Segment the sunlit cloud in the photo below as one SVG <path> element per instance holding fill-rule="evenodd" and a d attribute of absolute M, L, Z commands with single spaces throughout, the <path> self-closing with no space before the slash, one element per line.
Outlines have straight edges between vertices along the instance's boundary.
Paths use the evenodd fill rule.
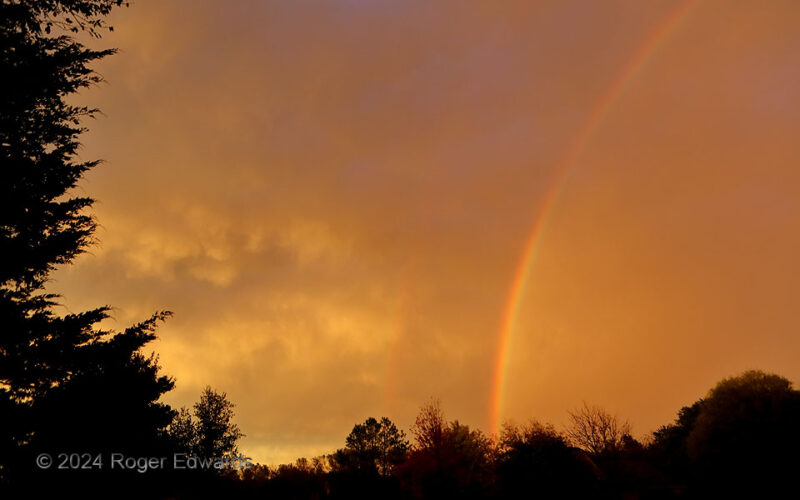
<path fill-rule="evenodd" d="M 102 41 L 121 49 L 97 67 L 109 82 L 79 96 L 106 113 L 90 125 L 81 156 L 106 158 L 80 187 L 96 199 L 100 244 L 56 275 L 51 287 L 75 311 L 108 303 L 115 307 L 111 325 L 120 329 L 162 308 L 174 311 L 155 344 L 164 372 L 177 378 L 169 404 L 191 406 L 206 384 L 228 393 L 246 437 L 241 447 L 258 461 L 275 463 L 332 451 L 358 421 L 385 414 L 407 429 L 421 403 L 440 396 L 448 415 L 488 431 L 492 370 L 507 297 L 529 232 L 562 159 L 596 105 L 645 41 L 675 9 L 675 2 L 459 2 L 284 2 L 254 3 L 141 1 L 114 14 L 115 33 Z M 798 380 L 795 303 L 800 291 L 792 279 L 800 246 L 796 133 L 800 121 L 795 4 L 699 3 L 633 76 L 586 141 L 555 203 L 529 275 L 509 358 L 504 418 L 563 421 L 567 410 L 587 400 L 630 418 L 637 434 L 652 430 L 722 377 L 758 366 Z"/>

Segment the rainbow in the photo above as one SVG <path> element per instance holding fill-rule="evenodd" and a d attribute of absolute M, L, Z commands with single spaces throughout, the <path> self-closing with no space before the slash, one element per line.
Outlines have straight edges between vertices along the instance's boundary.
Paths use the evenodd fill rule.
<path fill-rule="evenodd" d="M 677 6 L 642 43 L 629 60 L 620 74 L 598 101 L 587 118 L 556 169 L 551 185 L 538 209 L 520 259 L 514 273 L 506 304 L 504 308 L 494 364 L 488 418 L 490 432 L 497 436 L 500 430 L 500 419 L 504 404 L 504 392 L 506 383 L 508 358 L 512 339 L 527 281 L 550 214 L 559 196 L 565 181 L 585 143 L 597 128 L 608 111 L 617 100 L 628 83 L 644 65 L 650 57 L 686 17 L 699 0 L 686 0 Z"/>

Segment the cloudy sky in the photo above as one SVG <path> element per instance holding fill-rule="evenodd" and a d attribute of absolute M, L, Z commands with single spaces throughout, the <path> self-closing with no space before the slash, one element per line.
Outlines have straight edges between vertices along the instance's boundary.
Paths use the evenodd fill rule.
<path fill-rule="evenodd" d="M 341 448 L 354 423 L 385 414 L 407 430 L 422 403 L 438 396 L 447 416 L 490 432 L 495 366 L 516 274 L 535 229 L 534 246 L 509 334 L 500 418 L 523 422 L 532 417 L 562 425 L 567 411 L 586 400 L 630 420 L 638 436 L 654 430 L 724 377 L 757 367 L 800 381 L 797 308 L 800 297 L 800 148 L 800 7 L 795 1 L 525 1 L 513 2 L 349 0 L 252 2 L 139 0 L 111 17 L 116 30 L 102 41 L 120 52 L 96 66 L 107 81 L 79 97 L 104 111 L 84 137 L 83 157 L 106 159 L 80 186 L 95 199 L 101 243 L 55 276 L 50 288 L 63 294 L 66 311 L 112 304 L 118 330 L 163 308 L 174 311 L 153 348 L 178 385 L 166 400 L 177 406 L 193 404 L 206 384 L 229 395 L 244 433 L 242 450 L 261 462 L 280 463 Z"/>

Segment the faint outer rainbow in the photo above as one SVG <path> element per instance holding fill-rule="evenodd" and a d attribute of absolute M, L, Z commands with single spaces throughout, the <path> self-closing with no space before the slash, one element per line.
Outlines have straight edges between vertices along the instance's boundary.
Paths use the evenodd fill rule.
<path fill-rule="evenodd" d="M 504 310 L 493 373 L 489 419 L 489 431 L 497 435 L 500 430 L 500 415 L 502 410 L 508 358 L 512 336 L 518 316 L 521 300 L 540 241 L 552 209 L 561 191 L 562 186 L 583 146 L 595 130 L 627 84 L 643 66 L 652 54 L 687 16 L 690 11 L 700 0 L 688 0 L 679 4 L 654 31 L 641 44 L 619 75 L 593 108 L 556 170 L 551 186 L 541 204 L 524 247 L 523 253 L 513 276 L 513 280 Z"/>
<path fill-rule="evenodd" d="M 404 346 L 407 332 L 413 310 L 412 295 L 415 285 L 417 273 L 416 260 L 409 260 L 404 267 L 402 284 L 395 309 L 394 331 L 390 341 L 385 365 L 383 391 L 382 410 L 382 416 L 394 415 L 397 409 L 399 373 L 401 369 L 401 361 L 400 354 Z"/>

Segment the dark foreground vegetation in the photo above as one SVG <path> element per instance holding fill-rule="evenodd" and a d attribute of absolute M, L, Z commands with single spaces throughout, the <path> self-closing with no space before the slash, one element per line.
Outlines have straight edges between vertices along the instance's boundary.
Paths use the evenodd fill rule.
<path fill-rule="evenodd" d="M 77 154 L 84 119 L 94 116 L 95 110 L 69 104 L 67 97 L 101 80 L 88 65 L 114 52 L 88 50 L 78 39 L 104 34 L 106 15 L 124 2 L 113 0 L 0 0 L 0 498 L 280 498 L 292 499 L 417 498 L 749 498 L 798 497 L 800 394 L 781 376 L 754 371 L 720 382 L 706 397 L 680 410 L 674 423 L 664 426 L 643 442 L 633 438 L 627 425 L 599 408 L 586 406 L 571 414 L 571 423 L 564 432 L 534 421 L 521 426 L 507 425 L 497 438 L 445 418 L 436 401 L 424 406 L 408 436 L 387 419 L 369 419 L 355 426 L 340 451 L 276 468 L 252 464 L 236 450 L 241 431 L 232 423 L 233 406 L 224 395 L 207 388 L 193 408 L 177 411 L 161 401 L 175 381 L 161 374 L 156 358 L 142 353 L 169 312 L 159 312 L 118 333 L 100 327 L 110 310 L 106 307 L 61 316 L 56 308 L 59 299 L 44 288 L 55 267 L 68 264 L 92 243 L 96 222 L 87 212 L 94 200 L 71 195 L 80 178 L 99 162 L 81 160 Z"/>
<path fill-rule="evenodd" d="M 600 408 L 586 405 L 570 414 L 570 422 L 564 432 L 534 420 L 524 425 L 506 424 L 499 436 L 490 437 L 455 420 L 446 420 L 437 400 L 423 406 L 408 436 L 387 418 L 369 418 L 354 427 L 341 448 L 330 454 L 276 466 L 255 464 L 241 454 L 236 445 L 242 434 L 232 422 L 233 406 L 223 395 L 206 388 L 192 412 L 182 409 L 165 428 L 152 430 L 161 437 L 134 449 L 124 449 L 126 457 L 168 457 L 160 462 L 142 461 L 110 464 L 125 429 L 99 429 L 69 438 L 70 451 L 102 458 L 100 465 L 89 461 L 89 467 L 36 467 L 36 452 L 62 450 L 63 438 L 20 446 L 10 457 L 16 461 L 4 469 L 3 498 L 72 498 L 75 492 L 82 498 L 136 498 L 181 499 L 227 498 L 248 499 L 515 499 L 520 498 L 653 499 L 736 498 L 794 498 L 799 492 L 797 476 L 800 460 L 794 452 L 800 444 L 800 393 L 783 377 L 758 371 L 749 371 L 720 382 L 702 399 L 680 410 L 674 422 L 663 426 L 640 442 L 629 434 L 630 426 Z"/>
<path fill-rule="evenodd" d="M 272 468 L 257 466 L 231 476 L 229 486 L 242 498 L 504 498 L 598 498 L 619 499 L 722 498 L 792 498 L 799 493 L 797 476 L 800 460 L 795 453 L 800 440 L 800 393 L 783 377 L 752 370 L 739 376 L 721 381 L 702 399 L 680 410 L 675 421 L 658 429 L 642 443 L 628 434 L 629 427 L 601 409 L 587 406 L 570 414 L 570 425 L 563 433 L 548 425 L 533 421 L 523 426 L 507 425 L 496 440 L 455 421 L 447 421 L 436 403 L 424 406 L 411 430 L 413 438 L 411 443 L 386 420 L 370 419 L 354 427 L 343 448 L 331 455 Z"/>

